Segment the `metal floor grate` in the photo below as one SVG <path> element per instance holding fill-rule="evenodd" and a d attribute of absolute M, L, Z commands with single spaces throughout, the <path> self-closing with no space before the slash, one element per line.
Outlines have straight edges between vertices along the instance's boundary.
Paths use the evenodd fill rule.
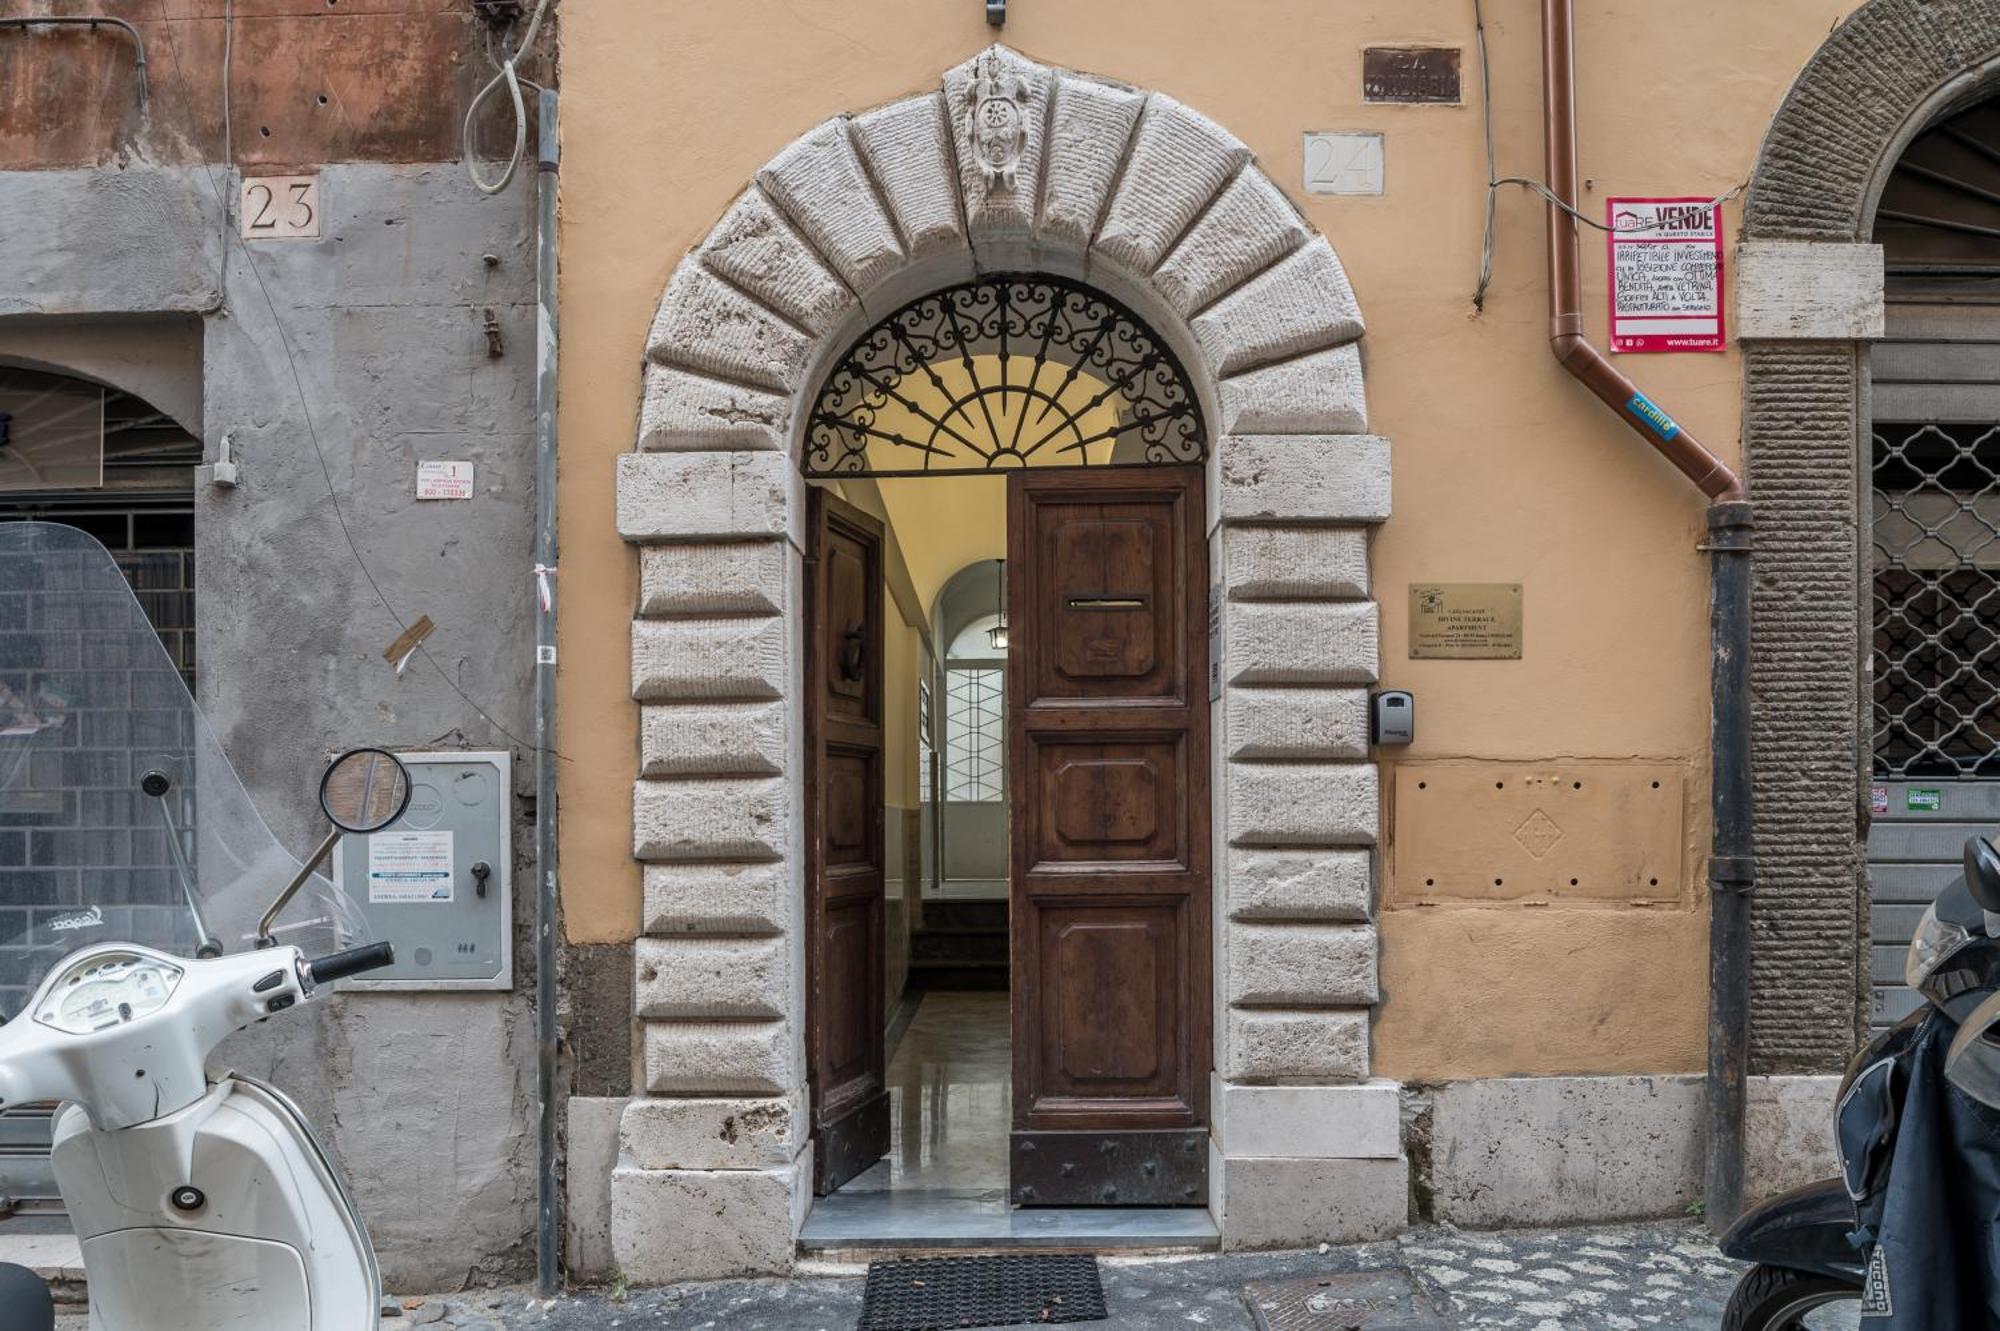
<path fill-rule="evenodd" d="M 949 1331 L 956 1328 L 995 1327 L 1099 1321 L 1108 1317 L 1095 1257 L 1084 1255 L 1025 1255 L 911 1259 L 871 1262 L 867 1276 L 859 1331 Z"/>
<path fill-rule="evenodd" d="M 1402 1267 L 1293 1280 L 1252 1283 L 1243 1292 L 1259 1331 L 1447 1331 L 1447 1324 Z"/>

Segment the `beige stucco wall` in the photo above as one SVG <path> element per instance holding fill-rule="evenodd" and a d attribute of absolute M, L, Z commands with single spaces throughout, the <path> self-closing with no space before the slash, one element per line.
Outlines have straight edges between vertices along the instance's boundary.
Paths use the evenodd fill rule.
<path fill-rule="evenodd" d="M 1643 758 L 1686 766 L 1687 844 L 1704 846 L 1707 653 L 1701 498 L 1560 371 L 1546 353 L 1541 208 L 1518 190 L 1502 195 L 1495 280 L 1483 314 L 1473 310 L 1484 180 L 1470 0 L 1327 5 L 1318 0 L 1101 0 L 1088 6 L 1017 0 L 1002 39 L 1031 57 L 1167 92 L 1239 135 L 1340 253 L 1365 313 L 1370 429 L 1394 440 L 1395 515 L 1374 538 L 1385 684 L 1417 693 L 1420 739 L 1387 763 L 1445 758 Z M 643 340 L 669 272 L 773 153 L 824 118 L 923 90 L 994 37 L 973 0 L 881 0 L 867 6 L 597 0 L 565 11 L 563 36 L 561 785 L 563 890 L 568 937 L 577 942 L 629 939 L 639 928 L 639 871 L 630 854 L 635 715 L 627 649 L 636 583 L 635 557 L 613 529 L 613 462 L 634 440 Z M 1486 906 L 1384 911 L 1376 1072 L 1409 1080 L 1499 1074 L 1692 1071 L 1704 1053 L 1706 927 L 1701 856 L 1687 855 L 1679 907 Z M 1747 178 L 1761 135 L 1792 77 L 1849 0 L 1719 0 L 1669 7 L 1619 0 L 1578 4 L 1582 165 L 1589 210 L 1607 194 L 1716 194 Z M 1403 595 L 1409 581 L 1522 581 L 1527 647 L 1521 662 L 1409 661 Z M 1490 0 L 1488 22 L 1500 173 L 1541 172 L 1537 5 Z M 1701 439 L 1734 460 L 1740 365 L 1734 354 L 1624 357 L 1624 368 Z M 1367 106 L 1360 97 L 1360 48 L 1371 44 L 1443 44 L 1466 50 L 1466 106 Z M 1315 129 L 1384 131 L 1387 191 L 1381 198 L 1314 198 L 1300 189 L 1302 132 Z M 1602 244 L 1585 239 L 1588 323 L 1603 338 Z"/>

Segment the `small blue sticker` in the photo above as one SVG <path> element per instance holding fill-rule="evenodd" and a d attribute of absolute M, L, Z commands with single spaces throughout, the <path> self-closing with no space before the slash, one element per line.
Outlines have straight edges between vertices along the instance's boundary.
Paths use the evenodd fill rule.
<path fill-rule="evenodd" d="M 1649 426 L 1665 441 L 1672 441 L 1681 431 L 1679 426 L 1670 415 L 1653 403 L 1643 393 L 1635 392 L 1627 405 L 1628 410 Z"/>

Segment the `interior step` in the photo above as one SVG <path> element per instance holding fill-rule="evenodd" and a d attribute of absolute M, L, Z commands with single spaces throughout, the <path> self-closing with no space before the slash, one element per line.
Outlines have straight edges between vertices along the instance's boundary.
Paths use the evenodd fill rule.
<path fill-rule="evenodd" d="M 912 960 L 958 961 L 989 961 L 1006 962 L 1009 955 L 1007 930 L 1003 929 L 950 928 L 938 929 L 927 926 L 911 935 Z"/>
<path fill-rule="evenodd" d="M 1000 992 L 1009 989 L 1009 966 L 1007 960 L 991 961 L 924 960 L 912 959 L 906 982 L 910 989 L 964 992 Z"/>
<path fill-rule="evenodd" d="M 1004 931 L 1008 923 L 1008 903 L 1004 898 L 988 899 L 925 899 L 922 904 L 921 917 L 923 929 L 996 929 Z"/>

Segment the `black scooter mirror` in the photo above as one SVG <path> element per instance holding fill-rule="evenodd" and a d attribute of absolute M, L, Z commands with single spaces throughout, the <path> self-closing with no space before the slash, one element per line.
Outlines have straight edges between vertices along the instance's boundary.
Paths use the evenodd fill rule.
<path fill-rule="evenodd" d="M 2000 913 L 2000 851 L 1984 838 L 1975 836 L 1966 841 L 1964 852 L 1964 877 L 1968 892 L 1982 909 L 1991 913 Z"/>

